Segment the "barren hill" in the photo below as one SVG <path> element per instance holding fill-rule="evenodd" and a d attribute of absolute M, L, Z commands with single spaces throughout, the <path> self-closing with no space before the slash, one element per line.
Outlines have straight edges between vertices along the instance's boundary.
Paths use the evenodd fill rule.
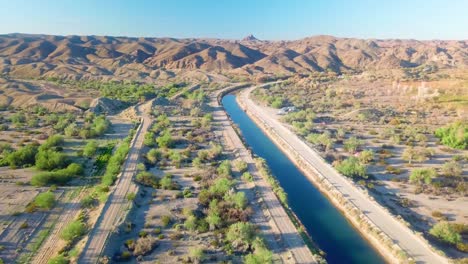
<path fill-rule="evenodd" d="M 21 77 L 45 77 L 58 76 L 68 78 L 93 78 L 107 76 L 127 78 L 155 78 L 162 75 L 172 75 L 171 71 L 198 70 L 216 73 L 239 73 L 248 75 L 259 74 L 284 74 L 307 73 L 319 71 L 348 72 L 364 71 L 370 69 L 390 69 L 409 68 L 424 65 L 434 65 L 440 68 L 468 68 L 468 44 L 466 40 L 456 41 L 446 41 L 388 40 L 341 38 L 329 36 L 316 36 L 294 41 L 261 41 L 250 35 L 241 41 L 213 39 L 132 38 L 126 37 L 91 36 L 62 36 L 15 34 L 0 35 L 0 74 Z"/>

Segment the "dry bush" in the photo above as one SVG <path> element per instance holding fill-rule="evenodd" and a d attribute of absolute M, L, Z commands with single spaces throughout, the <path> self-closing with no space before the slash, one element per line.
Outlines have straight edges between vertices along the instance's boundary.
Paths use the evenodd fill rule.
<path fill-rule="evenodd" d="M 144 237 L 139 237 L 135 244 L 134 252 L 133 252 L 135 256 L 144 255 L 148 254 L 149 253 L 155 248 L 156 244 L 156 238 L 152 236 L 148 236 Z"/>

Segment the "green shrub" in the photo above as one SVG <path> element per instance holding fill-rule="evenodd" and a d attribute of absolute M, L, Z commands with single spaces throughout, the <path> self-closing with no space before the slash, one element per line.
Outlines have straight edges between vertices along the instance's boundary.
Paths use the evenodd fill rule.
<path fill-rule="evenodd" d="M 441 140 L 441 143 L 450 147 L 460 149 L 468 149 L 468 123 L 459 121 L 449 125 L 440 128 L 435 131 L 435 135 Z"/>
<path fill-rule="evenodd" d="M 172 220 L 170 216 L 168 215 L 163 215 L 161 218 L 162 225 L 163 227 L 167 227 L 171 222 Z"/>
<path fill-rule="evenodd" d="M 226 160 L 222 161 L 220 165 L 219 165 L 217 169 L 217 173 L 221 176 L 230 177 L 232 174 L 232 169 L 231 164 L 229 160 Z"/>
<path fill-rule="evenodd" d="M 52 170 L 59 169 L 63 168 L 66 164 L 67 163 L 67 159 L 65 155 L 61 153 L 51 149 L 45 149 L 45 150 L 40 148 L 40 149 L 35 158 L 35 164 L 38 169 L 51 171 Z"/>
<path fill-rule="evenodd" d="M 156 139 L 156 141 L 159 147 L 168 148 L 169 148 L 173 147 L 174 143 L 174 141 L 171 135 L 169 130 L 165 130 L 163 134 Z"/>
<path fill-rule="evenodd" d="M 146 171 L 141 171 L 143 172 L 138 173 L 135 178 L 136 182 L 137 182 L 143 185 L 148 186 L 155 188 L 159 187 L 158 186 L 158 181 L 155 175 L 151 173 Z"/>
<path fill-rule="evenodd" d="M 71 163 L 67 168 L 50 172 L 42 172 L 37 174 L 33 176 L 31 180 L 31 184 L 35 186 L 44 186 L 50 184 L 58 184 L 62 185 L 66 183 L 70 180 L 75 176 L 80 176 L 83 172 L 82 166 L 76 163 Z"/>
<path fill-rule="evenodd" d="M 6 163 L 12 168 L 23 167 L 31 166 L 35 164 L 35 157 L 37 153 L 38 149 L 37 145 L 35 144 L 29 144 L 23 147 L 22 147 L 15 151 L 8 154 L 5 159 Z"/>
<path fill-rule="evenodd" d="M 68 242 L 71 242 L 76 239 L 83 235 L 86 231 L 86 228 L 84 223 L 78 220 L 76 220 L 71 222 L 66 226 L 65 226 L 60 235 L 60 237 L 64 240 Z"/>
<path fill-rule="evenodd" d="M 87 142 L 87 143 L 83 149 L 83 156 L 90 158 L 94 156 L 99 146 L 98 144 L 95 140 L 91 140 Z"/>
<path fill-rule="evenodd" d="M 55 196 L 53 193 L 49 192 L 44 192 L 37 195 L 34 201 L 34 203 L 37 207 L 45 209 L 51 209 L 55 204 L 56 203 Z"/>
<path fill-rule="evenodd" d="M 367 169 L 365 165 L 361 164 L 357 158 L 353 157 L 350 157 L 340 162 L 336 165 L 336 169 L 341 173 L 346 176 L 351 177 L 356 177 L 367 178 Z"/>
<path fill-rule="evenodd" d="M 66 264 L 70 263 L 69 259 L 62 254 L 60 254 L 56 256 L 51 258 L 52 259 L 49 259 L 47 263 L 50 264 Z"/>
<path fill-rule="evenodd" d="M 241 177 L 242 177 L 243 180 L 249 182 L 253 182 L 254 179 L 253 178 L 252 174 L 248 172 L 244 172 Z"/>
<path fill-rule="evenodd" d="M 455 228 L 449 223 L 445 221 L 441 221 L 436 224 L 430 229 L 429 233 L 440 240 L 450 244 L 456 245 L 456 244 L 461 242 L 462 240 L 461 236 L 460 234 L 456 232 Z"/>
<path fill-rule="evenodd" d="M 437 177 L 437 172 L 432 168 L 417 168 L 419 169 L 414 169 L 411 173 L 409 177 L 409 181 L 412 183 L 422 184 L 423 182 L 427 184 L 431 183 L 433 178 Z"/>

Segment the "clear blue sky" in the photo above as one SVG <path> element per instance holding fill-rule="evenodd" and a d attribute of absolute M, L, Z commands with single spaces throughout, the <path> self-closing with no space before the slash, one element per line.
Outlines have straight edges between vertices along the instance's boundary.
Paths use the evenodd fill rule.
<path fill-rule="evenodd" d="M 298 39 L 309 36 L 323 34 L 344 37 L 375 38 L 454 39 L 468 39 L 468 0 L 163 0 L 0 0 L 0 34 L 19 32 L 67 35 L 75 34 L 82 35 L 142 36 L 151 37 L 206 37 L 239 39 L 251 33 L 261 39 L 277 40 L 282 39 Z"/>

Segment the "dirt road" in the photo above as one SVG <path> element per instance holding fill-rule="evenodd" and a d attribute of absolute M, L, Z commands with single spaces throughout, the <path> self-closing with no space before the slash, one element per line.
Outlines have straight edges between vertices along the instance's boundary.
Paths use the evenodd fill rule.
<path fill-rule="evenodd" d="M 254 115 L 286 142 L 297 154 L 301 156 L 322 175 L 326 178 L 346 197 L 368 217 L 371 221 L 392 239 L 415 260 L 419 263 L 448 263 L 447 259 L 439 255 L 430 249 L 429 245 L 415 234 L 406 226 L 394 218 L 388 211 L 371 199 L 321 158 L 316 152 L 282 124 L 275 115 L 253 102 L 250 97 L 251 91 L 257 87 L 251 87 L 241 92 L 240 99 L 245 105 L 248 111 Z"/>
<path fill-rule="evenodd" d="M 249 169 L 254 178 L 254 182 L 267 208 L 268 213 L 272 220 L 270 226 L 261 231 L 274 234 L 265 236 L 271 239 L 267 241 L 273 252 L 279 252 L 284 263 L 316 263 L 312 254 L 298 233 L 294 225 L 274 193 L 270 186 L 259 173 L 255 167 L 253 159 L 232 126 L 231 123 L 222 107 L 218 103 L 217 98 L 219 93 L 212 96 L 210 105 L 215 109 L 213 115 L 215 123 L 222 128 L 223 136 L 234 146 L 239 157 L 248 163 Z M 263 213 L 256 211 L 251 220 L 258 225 L 260 224 L 265 225 Z M 294 259 L 288 259 L 280 251 L 289 251 L 292 255 Z M 273 240 L 275 237 L 280 238 L 279 241 Z M 231 89 L 227 87 L 225 90 Z"/>
<path fill-rule="evenodd" d="M 128 208 L 129 202 L 126 197 L 128 193 L 137 193 L 138 187 L 133 182 L 133 177 L 136 172 L 136 167 L 139 161 L 140 152 L 143 146 L 144 137 L 151 123 L 151 120 L 146 111 L 141 111 L 138 109 L 145 106 L 137 106 L 137 112 L 141 117 L 141 123 L 135 134 L 133 141 L 131 143 L 129 152 L 126 160 L 122 167 L 122 171 L 113 188 L 112 192 L 109 196 L 107 201 L 93 229 L 90 233 L 82 254 L 79 259 L 79 263 L 97 263 L 103 251 L 109 236 L 118 226 L 122 222 Z"/>

